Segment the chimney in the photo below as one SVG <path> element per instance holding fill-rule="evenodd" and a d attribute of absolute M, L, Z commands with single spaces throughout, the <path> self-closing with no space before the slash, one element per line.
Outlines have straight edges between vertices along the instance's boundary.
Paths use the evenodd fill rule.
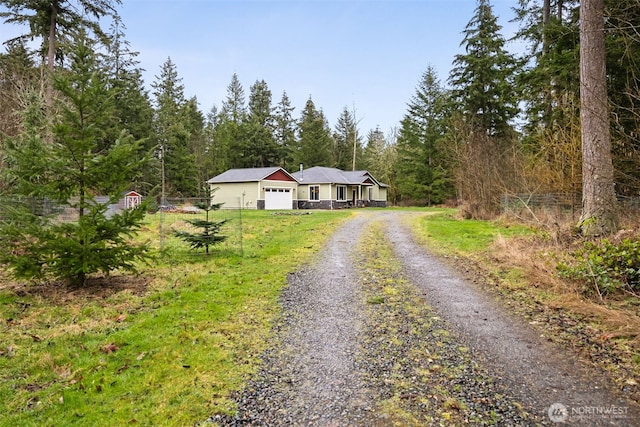
<path fill-rule="evenodd" d="M 303 175 L 304 171 L 303 167 L 303 163 L 300 163 L 300 181 L 303 181 L 304 179 Z"/>

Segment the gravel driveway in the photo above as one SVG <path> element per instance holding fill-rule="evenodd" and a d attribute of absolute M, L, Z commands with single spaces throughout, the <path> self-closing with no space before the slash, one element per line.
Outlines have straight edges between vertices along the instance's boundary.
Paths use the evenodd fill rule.
<path fill-rule="evenodd" d="M 225 426 L 414 426 L 485 425 L 514 426 L 542 425 L 627 426 L 640 425 L 638 407 L 616 395 L 602 375 L 586 371 L 571 353 L 552 346 L 522 321 L 511 316 L 493 300 L 415 243 L 404 220 L 410 213 L 361 211 L 338 230 L 318 255 L 315 263 L 291 275 L 281 298 L 283 316 L 275 328 L 273 346 L 262 356 L 263 364 L 259 373 L 236 398 L 239 410 L 235 416 L 215 415 L 207 421 Z"/>

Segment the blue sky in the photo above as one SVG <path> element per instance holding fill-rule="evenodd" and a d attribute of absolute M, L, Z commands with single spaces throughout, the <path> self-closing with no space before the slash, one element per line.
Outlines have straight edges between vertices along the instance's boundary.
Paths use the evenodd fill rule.
<path fill-rule="evenodd" d="M 476 0 L 313 0 L 301 1 L 279 0 L 124 0 L 119 9 L 132 50 L 140 52 L 139 59 L 147 86 L 159 75 L 162 64 L 171 56 L 184 83 L 186 97 L 197 96 L 202 112 L 207 113 L 214 104 L 219 107 L 224 99 L 233 73 L 237 74 L 248 98 L 250 86 L 258 80 L 265 80 L 272 93 L 274 106 L 286 91 L 295 109 L 293 117 L 298 118 L 307 99 L 311 96 L 317 108 L 322 108 L 332 128 L 345 107 L 355 112 L 361 136 L 377 126 L 386 133 L 400 121 L 422 75 L 429 65 L 435 67 L 441 80 L 445 83 L 455 55 L 461 52 L 462 31 L 476 8 Z M 506 38 L 516 30 L 516 24 L 510 23 L 517 0 L 493 0 L 492 4 Z"/>

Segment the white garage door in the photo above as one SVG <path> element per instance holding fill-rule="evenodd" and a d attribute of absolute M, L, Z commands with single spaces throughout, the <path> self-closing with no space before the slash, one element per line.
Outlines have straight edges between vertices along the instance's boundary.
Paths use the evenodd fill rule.
<path fill-rule="evenodd" d="M 265 210 L 273 210 L 292 209 L 292 192 L 290 188 L 265 188 Z"/>

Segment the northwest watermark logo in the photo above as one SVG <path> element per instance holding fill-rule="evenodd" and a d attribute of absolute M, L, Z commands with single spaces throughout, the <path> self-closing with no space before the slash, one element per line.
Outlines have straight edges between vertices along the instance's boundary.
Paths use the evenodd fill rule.
<path fill-rule="evenodd" d="M 562 423 L 567 421 L 576 420 L 603 419 L 623 419 L 627 418 L 628 407 L 611 405 L 605 406 L 578 406 L 569 408 L 561 403 L 553 403 L 548 409 L 547 413 L 550 420 L 555 423 Z"/>
<path fill-rule="evenodd" d="M 568 408 L 564 404 L 560 403 L 554 403 L 549 407 L 548 412 L 549 419 L 553 422 L 558 423 L 564 422 L 568 419 L 569 413 Z"/>

